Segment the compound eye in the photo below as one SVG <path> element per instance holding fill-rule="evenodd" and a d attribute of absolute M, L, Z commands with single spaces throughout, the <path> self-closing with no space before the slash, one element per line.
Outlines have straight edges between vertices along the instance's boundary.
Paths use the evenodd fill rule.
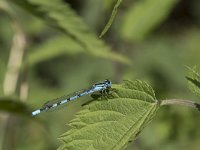
<path fill-rule="evenodd" d="M 106 84 L 110 84 L 111 83 L 107 78 L 105 81 Z"/>
<path fill-rule="evenodd" d="M 112 84 L 110 80 L 106 79 L 105 82 L 106 85 L 109 86 Z"/>

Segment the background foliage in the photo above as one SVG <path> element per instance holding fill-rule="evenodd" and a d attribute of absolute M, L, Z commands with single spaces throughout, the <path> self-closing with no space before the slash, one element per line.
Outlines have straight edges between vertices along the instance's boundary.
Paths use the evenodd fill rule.
<path fill-rule="evenodd" d="M 109 18 L 116 1 L 112 0 L 67 0 L 63 1 L 59 0 L 0 0 L 0 86 L 1 110 L 6 110 L 12 112 L 8 117 L 8 113 L 2 111 L 0 115 L 0 146 L 6 149 L 56 149 L 60 144 L 56 138 L 70 128 L 65 124 L 74 117 L 75 113 L 81 109 L 81 104 L 87 101 L 87 98 L 80 99 L 61 110 L 42 114 L 37 118 L 31 118 L 24 115 L 19 115 L 31 110 L 27 108 L 39 108 L 45 101 L 85 87 L 108 78 L 117 84 L 123 79 L 133 79 L 137 78 L 147 81 L 155 90 L 157 99 L 177 98 L 192 99 L 198 101 L 198 97 L 193 96 L 187 87 L 187 81 L 185 77 L 187 70 L 185 66 L 200 66 L 200 47 L 199 43 L 200 35 L 200 2 L 197 0 L 168 0 L 164 1 L 156 0 L 138 0 L 134 1 L 128 0 L 121 2 L 113 24 L 107 33 L 100 40 L 98 37 Z M 162 149 L 166 150 L 170 149 L 185 149 L 197 150 L 200 146 L 200 129 L 199 131 L 200 118 L 198 112 L 187 108 L 172 106 L 159 110 L 154 120 L 141 134 L 134 143 L 130 144 L 128 149 Z M 12 79 L 7 85 L 8 89 L 15 87 L 14 92 L 7 93 L 5 82 L 8 73 L 18 75 L 16 87 Z M 16 51 L 13 59 L 15 70 L 8 66 L 12 51 Z M 12 107 L 7 107 L 8 102 L 10 106 L 10 99 L 17 101 L 22 101 L 25 103 L 12 103 Z M 24 60 L 20 63 L 20 53 Z"/>

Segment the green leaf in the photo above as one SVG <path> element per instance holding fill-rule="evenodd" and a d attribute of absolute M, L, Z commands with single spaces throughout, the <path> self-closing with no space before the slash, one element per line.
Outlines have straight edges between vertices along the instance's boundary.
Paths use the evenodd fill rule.
<path fill-rule="evenodd" d="M 102 31 L 99 37 L 101 38 L 108 30 L 112 24 L 117 13 L 119 7 L 122 1 L 123 0 L 117 0 L 117 1 L 112 11 L 112 13 L 108 22 Z"/>
<path fill-rule="evenodd" d="M 31 116 L 31 109 L 23 103 L 17 100 L 13 100 L 9 98 L 0 98 L 0 111 L 4 111 L 6 112 L 19 114 L 27 116 Z"/>
<path fill-rule="evenodd" d="M 132 4 L 132 5 L 125 15 L 125 18 L 122 25 L 121 32 L 124 38 L 128 40 L 139 41 L 143 40 L 147 35 L 157 27 L 160 23 L 166 19 L 173 7 L 179 1 L 177 0 L 163 0 L 165 1 L 159 0 L 141 0 L 143 1 L 138 1 Z"/>
<path fill-rule="evenodd" d="M 111 50 L 102 40 L 98 39 L 96 35 L 92 32 L 90 30 L 88 27 L 82 20 L 68 5 L 68 4 L 60 0 L 28 0 L 9 0 L 12 2 L 16 4 L 32 14 L 40 18 L 45 21 L 48 25 L 56 29 L 57 29 L 68 36 L 69 36 L 75 41 L 85 50 L 91 54 L 99 57 L 113 60 L 128 64 L 130 61 L 125 57 L 117 53 L 111 51 Z"/>
<path fill-rule="evenodd" d="M 125 81 L 120 85 L 113 85 L 109 95 L 108 95 L 106 99 L 102 97 L 101 98 L 86 105 L 82 111 L 77 114 L 76 118 L 71 121 L 69 125 L 73 128 L 62 135 L 60 139 L 64 144 L 60 146 L 59 150 L 68 149 L 81 149 L 114 149 L 116 150 L 121 149 L 127 146 L 128 142 L 134 140 L 136 137 L 148 123 L 152 120 L 156 113 L 159 107 L 159 103 L 156 99 L 153 89 L 146 83 L 138 80 L 134 82 L 130 81 Z"/>
<path fill-rule="evenodd" d="M 200 76 L 198 72 L 197 71 L 196 67 L 192 68 L 187 67 L 189 71 L 189 75 L 186 77 L 188 81 L 189 87 L 190 90 L 196 95 L 200 98 Z"/>
<path fill-rule="evenodd" d="M 66 55 L 74 55 L 79 54 L 85 52 L 81 46 L 79 44 L 69 37 L 65 36 L 55 36 L 52 38 L 50 38 L 46 41 L 41 44 L 38 45 L 38 46 L 31 48 L 26 64 L 26 65 L 31 66 L 35 65 L 41 62 L 61 56 Z"/>

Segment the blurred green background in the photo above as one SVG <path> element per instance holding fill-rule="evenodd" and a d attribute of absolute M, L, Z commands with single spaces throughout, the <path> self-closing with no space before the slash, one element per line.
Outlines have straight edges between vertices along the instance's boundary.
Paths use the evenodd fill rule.
<path fill-rule="evenodd" d="M 71 32 L 78 37 L 74 37 L 61 32 L 54 26 L 49 27 L 48 16 L 37 17 L 33 15 L 26 10 L 31 8 L 22 9 L 22 4 L 16 4 L 15 0 L 1 0 L 0 5 L 0 96 L 3 101 L 8 96 L 13 99 L 23 101 L 29 108 L 34 109 L 40 108 L 43 103 L 47 101 L 71 92 L 84 88 L 108 78 L 115 83 L 119 83 L 124 79 L 138 79 L 147 81 L 154 89 L 158 100 L 174 98 L 179 98 L 197 100 L 189 91 L 185 77 L 187 70 L 185 66 L 200 66 L 200 0 L 194 0 L 124 0 L 121 4 L 114 22 L 108 32 L 104 35 L 102 39 L 112 49 L 110 54 L 104 53 L 104 48 L 98 46 L 89 48 L 90 44 L 96 43 L 91 38 L 87 38 L 87 31 L 80 42 L 79 33 Z M 60 144 L 58 137 L 69 129 L 67 124 L 81 108 L 81 106 L 90 97 L 86 97 L 78 100 L 60 110 L 44 113 L 35 118 L 28 117 L 14 113 L 8 113 L 1 111 L 0 116 L 0 148 L 8 150 L 39 149 L 56 149 Z M 154 120 L 144 130 L 135 141 L 130 144 L 127 149 L 144 150 L 176 150 L 180 149 L 185 150 L 198 150 L 200 147 L 200 117 L 197 111 L 191 109 L 178 106 L 162 107 L 158 112 Z M 63 4 L 68 5 L 70 10 L 74 10 L 83 21 L 92 34 L 96 34 L 96 40 L 109 18 L 116 1 L 114 0 L 65 0 Z M 81 24 L 74 24 L 68 29 L 75 28 L 82 28 Z M 80 44 L 85 39 L 89 46 L 84 46 Z M 70 22 L 67 17 L 63 19 L 66 23 Z M 47 0 L 42 1 L 50 3 L 54 1 Z M 113 57 L 116 53 L 120 57 Z M 51 10 L 48 10 L 50 16 Z"/>

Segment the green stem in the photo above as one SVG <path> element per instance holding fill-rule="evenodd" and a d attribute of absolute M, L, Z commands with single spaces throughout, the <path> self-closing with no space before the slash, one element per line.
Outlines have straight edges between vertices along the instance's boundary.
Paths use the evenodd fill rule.
<path fill-rule="evenodd" d="M 161 106 L 168 105 L 181 105 L 189 107 L 191 107 L 198 110 L 199 112 L 200 110 L 200 103 L 194 102 L 194 101 L 179 99 L 169 99 L 167 100 L 162 100 L 161 102 Z"/>

